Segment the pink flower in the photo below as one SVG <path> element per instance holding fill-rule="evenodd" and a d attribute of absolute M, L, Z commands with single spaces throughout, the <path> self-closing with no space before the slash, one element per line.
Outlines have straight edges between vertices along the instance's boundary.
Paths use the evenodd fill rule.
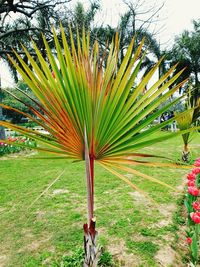
<path fill-rule="evenodd" d="M 195 202 L 192 203 L 192 207 L 196 210 L 200 210 L 200 202 L 195 201 Z"/>
<path fill-rule="evenodd" d="M 193 222 L 197 223 L 195 224 L 200 224 L 200 212 L 194 212 L 190 213 L 190 216 Z"/>
<path fill-rule="evenodd" d="M 189 173 L 187 176 L 188 181 L 189 180 L 193 180 L 193 182 L 196 178 L 196 174 L 194 173 Z"/>
<path fill-rule="evenodd" d="M 195 186 L 195 181 L 192 180 L 188 180 L 187 184 L 190 188 L 191 187 Z"/>
<path fill-rule="evenodd" d="M 188 193 L 194 196 L 198 196 L 199 194 L 199 189 L 195 186 L 189 186 L 188 189 Z"/>
<path fill-rule="evenodd" d="M 4 143 L 2 142 L 0 142 L 0 146 L 4 146 Z"/>
<path fill-rule="evenodd" d="M 192 238 L 188 237 L 186 240 L 187 244 L 189 244 L 189 246 L 192 242 Z"/>
<path fill-rule="evenodd" d="M 200 167 L 200 159 L 197 159 L 194 164 L 194 166 L 199 167 Z"/>
<path fill-rule="evenodd" d="M 200 168 L 194 168 L 192 171 L 193 175 L 194 173 L 195 175 L 200 173 Z"/>

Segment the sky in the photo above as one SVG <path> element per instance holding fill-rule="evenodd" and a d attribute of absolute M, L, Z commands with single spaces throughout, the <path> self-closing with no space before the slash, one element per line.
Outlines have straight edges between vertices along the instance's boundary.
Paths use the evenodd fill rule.
<path fill-rule="evenodd" d="M 158 7 L 164 4 L 156 23 L 151 26 L 156 30 L 160 29 L 158 34 L 155 37 L 160 43 L 163 49 L 168 48 L 172 45 L 175 36 L 181 34 L 185 29 L 192 30 L 192 20 L 195 19 L 195 20 L 200 19 L 200 0 L 155 0 L 138 0 L 141 2 L 145 2 L 152 6 L 155 2 Z M 116 26 L 118 22 L 120 14 L 122 14 L 127 10 L 127 6 L 123 2 L 122 0 L 101 0 L 102 4 L 102 10 L 97 16 L 95 23 L 100 23 L 104 20 L 104 24 L 109 24 L 113 26 Z M 5 64 L 0 59 L 0 72 L 2 87 L 11 86 L 13 85 L 13 81 Z M 80 0 L 86 8 L 89 4 L 89 0 Z M 72 0 L 70 4 L 72 6 L 75 4 L 76 0 Z M 136 0 L 132 0 L 133 2 Z"/>

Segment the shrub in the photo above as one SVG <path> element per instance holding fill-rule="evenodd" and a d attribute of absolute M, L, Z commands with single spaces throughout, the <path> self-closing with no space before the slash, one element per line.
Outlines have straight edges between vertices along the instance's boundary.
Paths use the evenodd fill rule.
<path fill-rule="evenodd" d="M 10 142 L 9 144 L 1 142 L 0 143 L 0 156 L 2 156 L 8 154 L 18 153 L 22 151 L 26 150 L 28 149 L 24 146 L 28 145 L 34 147 L 36 147 L 37 146 L 36 141 L 26 137 L 18 136 L 20 137 L 9 137 L 8 140 Z"/>
<path fill-rule="evenodd" d="M 83 265 L 84 257 L 84 252 L 82 248 L 79 248 L 71 255 L 64 256 L 62 260 L 60 265 L 58 266 L 65 267 L 79 267 Z M 112 256 L 109 252 L 105 251 L 103 251 L 98 262 L 98 266 L 101 267 L 108 267 L 113 266 L 113 261 Z"/>

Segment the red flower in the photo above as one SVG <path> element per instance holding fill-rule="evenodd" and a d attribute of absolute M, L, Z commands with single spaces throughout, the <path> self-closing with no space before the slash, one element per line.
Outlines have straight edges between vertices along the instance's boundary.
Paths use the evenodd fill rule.
<path fill-rule="evenodd" d="M 192 242 L 192 238 L 188 237 L 186 240 L 186 242 L 190 245 Z"/>
<path fill-rule="evenodd" d="M 195 186 L 195 181 L 191 180 L 190 179 L 187 183 L 187 184 L 189 187 L 193 186 L 191 187 Z"/>
<path fill-rule="evenodd" d="M 200 212 L 194 212 L 190 213 L 190 216 L 193 222 L 197 223 L 195 224 L 200 224 Z"/>
<path fill-rule="evenodd" d="M 194 166 L 199 167 L 200 167 L 200 159 L 197 159 L 194 164 Z"/>
<path fill-rule="evenodd" d="M 195 202 L 192 203 L 192 207 L 196 210 L 200 210 L 200 202 L 195 201 Z"/>
<path fill-rule="evenodd" d="M 189 173 L 187 176 L 188 181 L 189 180 L 193 180 L 193 182 L 196 178 L 196 174 L 194 173 Z"/>
<path fill-rule="evenodd" d="M 199 189 L 195 186 L 189 186 L 188 189 L 188 193 L 194 196 L 198 196 L 199 194 Z"/>
<path fill-rule="evenodd" d="M 194 168 L 192 171 L 193 175 L 194 173 L 195 175 L 200 173 L 200 168 Z"/>

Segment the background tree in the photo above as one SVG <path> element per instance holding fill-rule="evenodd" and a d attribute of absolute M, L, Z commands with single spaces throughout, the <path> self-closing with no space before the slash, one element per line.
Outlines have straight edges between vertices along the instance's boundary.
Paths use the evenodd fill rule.
<path fill-rule="evenodd" d="M 42 46 L 41 33 L 43 33 L 50 43 L 52 38 L 51 25 L 56 23 L 56 21 L 60 19 L 58 8 L 66 4 L 71 0 L 66 0 L 60 1 L 56 0 L 50 1 L 49 0 L 37 1 L 33 0 L 27 1 L 1 1 L 0 6 L 0 55 L 3 60 L 8 63 L 13 76 L 17 82 L 18 78 L 16 72 L 8 60 L 6 55 L 9 54 L 14 55 L 12 48 L 14 48 L 18 53 L 22 54 L 24 60 L 27 61 L 25 54 L 22 50 L 20 44 L 23 43 L 31 52 L 32 48 L 32 45 L 30 41 L 30 36 L 40 48 L 44 56 L 44 50 Z"/>
<path fill-rule="evenodd" d="M 34 102 L 37 100 L 29 88 L 24 82 L 20 80 L 17 84 L 15 88 L 4 88 L 3 93 L 3 97 L 2 101 L 3 105 L 10 106 L 11 106 L 16 109 L 19 109 L 23 112 L 28 113 L 33 116 L 33 114 L 29 108 L 30 105 L 33 105 L 36 110 L 38 108 L 37 107 Z M 3 110 L 3 114 L 6 119 L 11 121 L 13 123 L 18 124 L 16 123 L 21 123 L 21 119 L 25 117 L 23 114 L 20 114 L 14 110 L 4 109 Z M 34 101 L 33 101 L 28 97 L 31 97 Z M 20 98 L 23 101 L 19 101 Z M 26 105 L 22 104 L 24 103 L 28 104 Z"/>
<path fill-rule="evenodd" d="M 60 15 L 62 18 L 62 24 L 65 30 L 66 37 L 70 45 L 70 37 L 69 24 L 73 34 L 77 34 L 77 29 L 80 35 L 80 39 L 82 35 L 82 30 L 84 26 L 85 30 L 90 32 L 91 43 L 91 47 L 93 45 L 95 40 L 97 39 L 97 35 L 99 27 L 95 24 L 95 18 L 97 14 L 100 9 L 100 2 L 101 1 L 97 0 L 95 1 L 91 1 L 89 6 L 86 10 L 83 3 L 79 1 L 78 1 L 73 9 L 68 9 L 67 7 L 62 11 Z M 74 40 L 75 45 L 77 48 L 77 40 Z"/>
<path fill-rule="evenodd" d="M 161 57 L 161 53 L 160 46 L 156 40 L 156 34 L 158 33 L 153 27 L 154 23 L 160 21 L 159 17 L 159 13 L 163 6 L 163 5 L 157 6 L 159 5 L 155 4 L 150 7 L 148 1 L 128 1 L 124 0 L 123 2 L 127 5 L 128 9 L 126 13 L 121 16 L 118 28 L 122 38 L 120 46 L 122 52 L 121 59 L 123 59 L 123 54 L 126 48 L 128 43 L 130 43 L 132 37 L 135 36 L 135 47 L 139 44 L 144 37 L 145 39 L 145 45 L 149 48 L 149 52 L 151 52 L 157 59 Z"/>
<path fill-rule="evenodd" d="M 189 31 L 185 30 L 181 35 L 175 38 L 175 43 L 172 49 L 168 54 L 168 58 L 171 62 L 171 66 L 172 65 L 177 62 L 179 63 L 177 67 L 176 72 L 177 72 L 181 69 L 185 68 L 184 72 L 181 75 L 175 83 L 175 84 L 188 77 L 188 82 L 184 86 L 180 87 L 180 92 L 188 93 L 188 98 L 186 102 L 186 109 L 191 108 L 195 108 L 186 115 L 179 119 L 177 122 L 180 129 L 184 129 L 190 125 L 197 125 L 199 120 L 200 114 L 200 82 L 199 78 L 200 72 L 200 21 L 193 20 L 193 31 Z M 184 146 L 182 154 L 182 160 L 188 162 L 189 160 L 190 152 L 188 146 L 189 142 L 190 132 L 182 136 L 183 138 Z"/>
<path fill-rule="evenodd" d="M 45 55 L 44 50 L 41 34 L 42 32 L 50 42 L 52 38 L 52 34 L 50 30 L 50 25 L 59 19 L 58 6 L 66 4 L 71 0 L 65 0 L 61 1 L 55 0 L 52 1 L 48 0 L 37 1 L 37 0 L 15 0 L 1 0 L 0 3 L 0 56 L 3 61 L 7 63 L 14 78 L 17 83 L 19 77 L 18 77 L 16 72 L 12 65 L 8 59 L 7 54 L 14 56 L 12 48 L 14 48 L 17 52 L 21 54 L 25 62 L 27 62 L 27 58 L 21 47 L 21 42 L 28 48 L 31 53 L 32 49 L 32 45 L 30 41 L 30 36 L 40 48 L 43 55 Z M 0 133 L 1 140 L 6 136 L 2 127 Z M 0 119 L 3 119 L 2 114 L 2 109 L 0 106 Z M 0 104 L 2 99 L 0 97 Z M 0 91 L 1 97 L 2 95 Z"/>
<path fill-rule="evenodd" d="M 119 36 L 120 40 L 119 45 L 119 60 L 118 65 L 120 65 L 123 60 L 128 46 L 134 35 L 135 39 L 134 47 L 132 53 L 134 53 L 136 48 L 142 41 L 144 38 L 144 45 L 143 50 L 149 48 L 144 61 L 141 65 L 141 70 L 148 72 L 148 69 L 155 65 L 157 60 L 163 55 L 163 53 L 160 48 L 160 44 L 156 40 L 156 32 L 152 31 L 153 27 L 151 27 L 155 22 L 159 20 L 159 13 L 163 6 L 154 5 L 150 7 L 149 6 L 147 1 L 141 1 L 139 0 L 134 2 L 130 1 L 123 1 L 127 6 L 127 11 L 121 15 L 117 27 L 112 27 L 109 25 L 101 25 L 95 28 L 93 32 L 98 41 L 101 46 L 102 52 L 106 46 L 105 39 L 109 42 L 112 38 L 114 33 L 119 32 Z M 165 69 L 165 64 L 164 60 L 159 67 L 159 77 L 164 73 Z"/>
<path fill-rule="evenodd" d="M 185 70 L 180 77 L 179 80 L 189 77 L 189 84 L 193 86 L 193 88 L 191 96 L 191 105 L 195 107 L 196 106 L 197 106 L 199 101 L 200 95 L 200 82 L 199 78 L 200 70 L 200 21 L 195 21 L 194 19 L 193 24 L 194 29 L 193 31 L 189 31 L 185 30 L 181 35 L 176 37 L 175 39 L 175 43 L 172 49 L 169 53 L 169 59 L 171 60 L 171 64 L 172 66 L 175 62 L 179 62 L 179 64 L 177 70 L 184 67 L 186 68 Z"/>

